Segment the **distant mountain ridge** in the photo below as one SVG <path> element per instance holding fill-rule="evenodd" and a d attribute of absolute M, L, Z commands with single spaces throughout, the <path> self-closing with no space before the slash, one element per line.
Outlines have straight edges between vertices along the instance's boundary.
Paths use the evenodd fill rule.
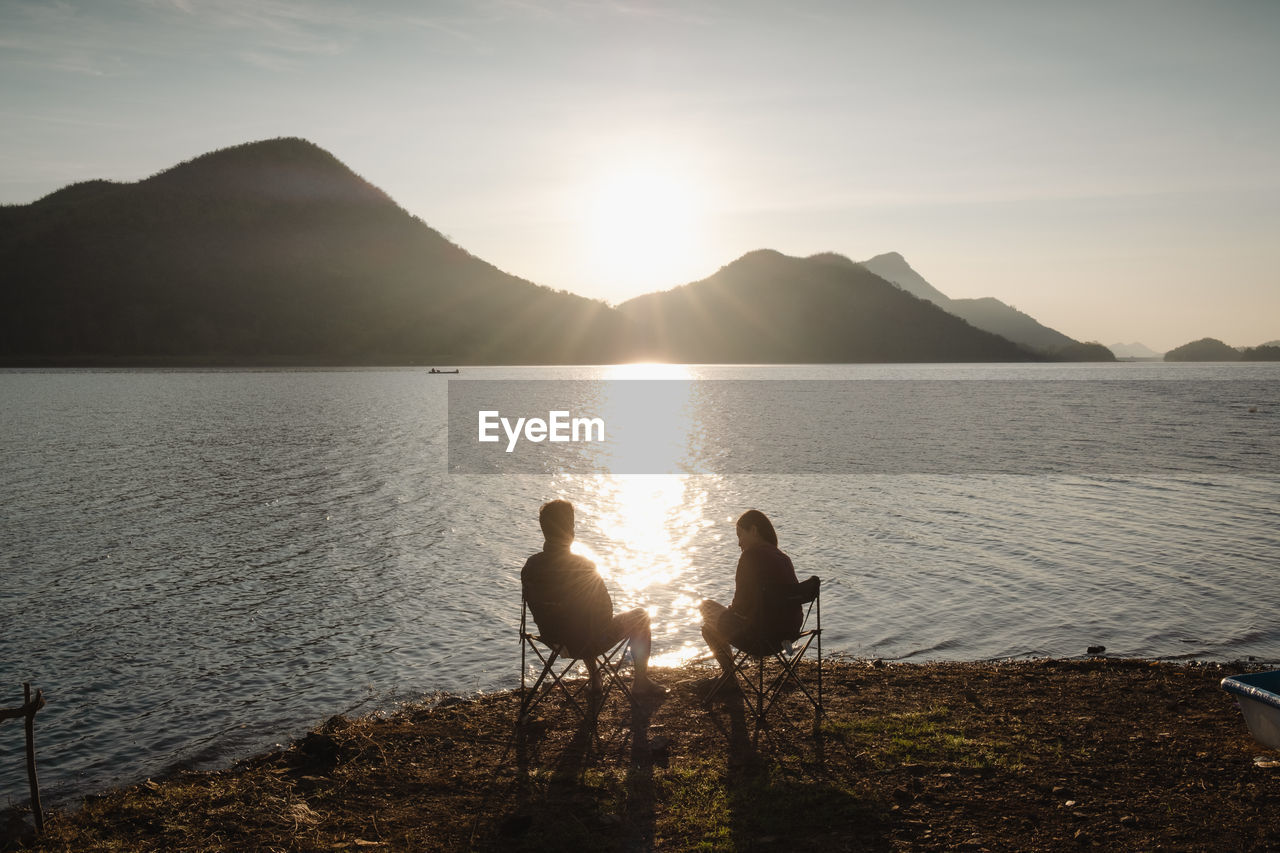
<path fill-rule="evenodd" d="M 974 326 L 999 335 L 1024 346 L 1048 355 L 1053 355 L 1069 347 L 1077 349 L 1080 342 L 1040 323 L 1028 315 L 992 297 L 951 299 L 926 280 L 897 252 L 889 252 L 861 262 L 862 266 L 919 298 L 929 300 L 943 309 L 967 321 Z"/>
<path fill-rule="evenodd" d="M 839 256 L 802 260 L 766 250 L 749 253 L 703 281 L 633 300 L 619 308 L 512 276 L 456 246 L 321 148 L 303 139 L 285 138 L 240 145 L 194 158 L 138 182 L 87 181 L 65 187 L 28 205 L 0 206 L 0 364 L 196 365 L 525 364 L 612 363 L 642 357 L 679 361 L 734 362 L 972 361 L 1037 359 L 1026 349 L 972 325 Z"/>
<path fill-rule="evenodd" d="M 1108 348 L 1119 358 L 1152 359 L 1162 358 L 1162 354 L 1155 351 L 1141 343 L 1136 342 L 1131 344 L 1119 343 L 1111 345 Z"/>
<path fill-rule="evenodd" d="M 706 279 L 662 292 L 643 295 L 620 305 L 618 310 L 646 334 L 650 354 L 687 362 L 713 361 L 794 363 L 817 362 L 1015 361 L 1036 360 L 1036 355 L 1002 337 L 975 328 L 938 307 L 917 298 L 866 269 L 833 254 L 797 259 L 769 249 L 745 255 Z"/>

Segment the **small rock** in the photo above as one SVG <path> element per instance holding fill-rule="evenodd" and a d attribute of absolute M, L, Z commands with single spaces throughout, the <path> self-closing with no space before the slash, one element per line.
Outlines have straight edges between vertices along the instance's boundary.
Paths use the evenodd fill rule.
<path fill-rule="evenodd" d="M 1088 647 L 1086 653 L 1090 655 L 1099 655 L 1105 653 L 1106 647 L 1102 645 L 1094 645 Z"/>

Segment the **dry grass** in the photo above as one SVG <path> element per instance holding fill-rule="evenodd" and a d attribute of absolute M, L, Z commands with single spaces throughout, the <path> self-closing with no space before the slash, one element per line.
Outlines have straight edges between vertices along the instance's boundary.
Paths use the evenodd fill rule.
<path fill-rule="evenodd" d="M 434 708 L 414 707 L 386 716 L 334 720 L 282 751 L 254 758 L 224 771 L 186 774 L 93 797 L 76 810 L 50 815 L 45 837 L 27 845 L 46 851 L 367 850 L 871 850 L 1280 849 L 1280 771 L 1254 763 L 1264 750 L 1252 741 L 1230 696 L 1218 689 L 1219 679 L 1242 668 L 1094 660 L 885 666 L 845 661 L 826 667 L 826 716 L 820 755 L 802 708 L 790 707 L 799 726 L 777 726 L 753 750 L 745 720 L 733 705 L 706 710 L 698 700 L 705 669 L 668 672 L 672 694 L 656 707 L 633 710 L 616 701 L 605 706 L 595 732 L 552 703 L 516 738 L 514 694 L 499 694 Z"/>

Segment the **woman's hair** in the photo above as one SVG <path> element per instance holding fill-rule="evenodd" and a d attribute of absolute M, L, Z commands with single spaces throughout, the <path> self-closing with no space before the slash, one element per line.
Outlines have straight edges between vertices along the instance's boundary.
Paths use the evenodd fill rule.
<path fill-rule="evenodd" d="M 736 526 L 745 531 L 755 527 L 760 536 L 775 547 L 778 545 L 778 538 L 775 530 L 769 519 L 759 510 L 752 509 L 745 512 L 737 521 Z"/>
<path fill-rule="evenodd" d="M 555 499 L 544 504 L 540 509 L 539 520 L 542 531 L 547 541 L 561 541 L 573 538 L 574 526 L 574 510 L 572 505 L 569 501 L 561 499 Z"/>

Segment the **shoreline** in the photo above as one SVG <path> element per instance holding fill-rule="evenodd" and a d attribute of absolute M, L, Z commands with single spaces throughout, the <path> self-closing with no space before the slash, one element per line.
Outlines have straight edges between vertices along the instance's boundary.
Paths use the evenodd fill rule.
<path fill-rule="evenodd" d="M 1256 663 L 1178 663 L 1114 658 L 1048 659 L 984 662 L 902 663 L 834 658 L 824 661 L 825 712 L 821 757 L 794 696 L 797 726 L 776 726 L 754 751 L 730 707 L 703 708 L 698 695 L 713 670 L 696 666 L 660 672 L 672 692 L 657 705 L 605 704 L 595 736 L 556 704 L 546 704 L 520 740 L 512 736 L 518 690 L 451 698 L 351 719 L 338 715 L 283 749 L 257 755 L 216 771 L 188 771 L 87 797 L 78 807 L 48 813 L 44 837 L 7 843 L 37 850 L 253 850 L 257 849 L 510 850 L 600 849 L 605 850 L 937 849 L 1010 850 L 1174 848 L 1256 850 L 1280 847 L 1271 805 L 1280 800 L 1280 754 L 1254 742 L 1232 697 L 1218 686 L 1224 676 L 1267 668 Z"/>

